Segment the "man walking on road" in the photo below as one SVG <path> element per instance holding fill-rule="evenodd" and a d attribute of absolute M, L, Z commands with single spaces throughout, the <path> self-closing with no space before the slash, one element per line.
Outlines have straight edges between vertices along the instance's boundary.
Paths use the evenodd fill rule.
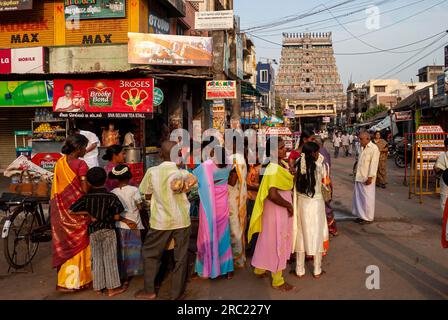
<path fill-rule="evenodd" d="M 434 169 L 437 176 L 441 177 L 442 176 L 444 171 L 448 169 L 448 137 L 444 142 L 445 148 L 444 152 L 439 156 L 435 165 L 434 164 Z M 440 179 L 440 206 L 442 210 L 443 213 L 445 208 L 445 203 L 448 196 L 448 188 L 446 184 L 444 183 L 443 179 Z"/>
<path fill-rule="evenodd" d="M 350 154 L 349 145 L 350 147 L 350 139 L 348 134 L 346 133 L 348 132 L 344 132 L 344 133 L 341 138 L 342 140 L 342 144 L 345 156 L 346 157 L 348 157 Z"/>
<path fill-rule="evenodd" d="M 352 207 L 353 214 L 359 218 L 354 221 L 361 224 L 373 223 L 375 210 L 375 184 L 380 156 L 380 152 L 377 146 L 371 142 L 370 135 L 366 132 L 363 132 L 359 135 L 362 151 L 358 162 L 356 176 L 354 193 Z"/>
<path fill-rule="evenodd" d="M 337 158 L 338 158 L 339 154 L 339 150 L 342 145 L 342 141 L 341 134 L 340 132 L 336 134 L 333 139 L 334 151 L 334 157 Z"/>

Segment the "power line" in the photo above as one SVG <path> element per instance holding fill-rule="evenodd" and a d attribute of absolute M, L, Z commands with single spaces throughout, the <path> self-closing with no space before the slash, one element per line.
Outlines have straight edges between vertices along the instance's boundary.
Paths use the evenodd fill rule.
<path fill-rule="evenodd" d="M 252 31 L 253 32 L 257 30 L 263 30 L 269 28 L 275 27 L 288 23 L 292 22 L 298 19 L 302 19 L 308 17 L 324 12 L 326 11 L 324 10 L 317 10 L 319 11 L 315 11 L 304 13 L 304 14 L 288 16 L 286 18 L 282 18 L 278 21 L 273 23 L 262 25 L 257 26 L 249 28 L 242 30 L 244 32 Z M 336 4 L 330 7 L 330 9 L 336 8 L 355 1 L 357 0 L 347 0 L 340 3 Z M 314 10 L 314 9 L 319 7 L 321 5 L 319 5 L 310 10 Z"/>
<path fill-rule="evenodd" d="M 282 31 L 291 29 L 296 28 L 298 28 L 314 24 L 319 24 L 330 20 L 334 20 L 334 18 L 330 18 L 322 20 L 308 23 L 304 24 L 287 27 L 283 29 L 276 29 L 271 31 Z M 384 14 L 396 11 L 405 8 L 409 7 L 422 2 L 426 1 L 428 0 L 419 0 L 411 3 L 382 12 L 379 14 Z M 323 29 L 328 29 L 339 26 L 339 24 L 334 24 L 332 25 L 319 27 L 319 29 L 313 29 L 313 31 L 317 31 Z M 362 8 L 364 9 L 358 11 L 350 12 L 346 14 L 338 16 L 336 17 L 344 17 L 358 13 L 365 10 L 365 8 Z M 363 18 L 352 20 L 343 23 L 346 24 L 365 20 L 365 16 Z M 273 33 L 269 34 L 261 34 L 261 36 L 276 36 L 280 34 L 278 33 Z M 383 3 L 376 3 L 371 5 L 378 6 Z"/>
<path fill-rule="evenodd" d="M 383 49 L 375 51 L 365 52 L 338 53 L 334 53 L 334 55 L 364 55 L 389 52 L 390 53 L 409 53 L 414 52 L 418 50 L 424 49 L 442 39 L 448 32 L 448 30 L 446 31 L 439 32 L 433 35 L 417 41 L 407 44 L 398 46 L 393 48 Z M 440 37 L 434 42 L 429 45 L 426 45 L 422 48 L 415 49 L 408 52 L 392 52 L 390 51 L 395 50 L 411 46 L 420 43 L 424 42 L 435 37 L 440 36 L 438 35 L 443 35 Z M 251 33 L 247 33 L 249 34 L 255 38 L 275 45 L 278 46 L 283 47 L 283 44 L 278 43 L 261 37 L 253 34 Z"/>
<path fill-rule="evenodd" d="M 448 43 L 445 43 L 440 46 L 436 48 L 427 54 L 416 61 L 413 62 L 405 67 L 394 73 L 389 76 L 392 76 L 396 75 L 398 74 L 414 65 L 430 55 L 431 54 L 442 48 L 448 44 Z"/>
<path fill-rule="evenodd" d="M 447 33 L 446 33 L 443 35 L 438 39 L 437 39 L 421 50 L 407 59 L 401 62 L 401 63 L 394 67 L 390 69 L 378 77 L 376 78 L 381 78 L 389 74 L 398 68 L 405 64 L 409 61 L 416 57 L 430 47 L 439 41 L 447 35 Z"/>
<path fill-rule="evenodd" d="M 367 32 L 363 34 L 356 36 L 359 38 L 369 34 L 375 33 L 379 31 L 383 31 L 384 30 L 414 17 L 432 9 L 433 8 L 439 5 L 448 1 L 448 0 L 443 0 L 431 6 L 418 12 L 404 18 L 393 23 L 380 28 L 380 29 Z M 353 37 L 349 37 L 351 38 L 341 39 L 343 40 L 334 41 L 334 43 L 340 43 L 348 41 L 353 39 Z"/>

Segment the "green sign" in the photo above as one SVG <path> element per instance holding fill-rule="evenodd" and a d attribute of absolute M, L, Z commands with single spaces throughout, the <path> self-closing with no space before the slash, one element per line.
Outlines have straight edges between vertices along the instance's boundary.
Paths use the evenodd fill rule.
<path fill-rule="evenodd" d="M 65 11 L 65 15 L 66 19 L 70 19 L 74 20 L 78 18 L 81 19 L 90 19 L 113 18 L 124 18 L 126 15 L 126 0 L 66 0 L 64 1 Z"/>
<path fill-rule="evenodd" d="M 0 107 L 52 107 L 53 103 L 53 81 L 46 80 L 44 81 L 0 81 Z"/>
<path fill-rule="evenodd" d="M 154 106 L 158 106 L 162 104 L 164 100 L 164 95 L 163 91 L 159 88 L 158 87 L 154 87 L 153 96 L 153 104 Z"/>

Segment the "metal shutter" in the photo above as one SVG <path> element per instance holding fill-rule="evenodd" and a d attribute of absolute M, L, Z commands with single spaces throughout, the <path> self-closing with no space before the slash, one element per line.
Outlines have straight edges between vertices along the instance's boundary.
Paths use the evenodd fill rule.
<path fill-rule="evenodd" d="M 14 137 L 14 131 L 21 130 L 31 130 L 31 121 L 34 117 L 36 108 L 10 108 L 6 107 L 4 108 L 0 108 L 0 171 L 3 171 L 16 157 Z"/>

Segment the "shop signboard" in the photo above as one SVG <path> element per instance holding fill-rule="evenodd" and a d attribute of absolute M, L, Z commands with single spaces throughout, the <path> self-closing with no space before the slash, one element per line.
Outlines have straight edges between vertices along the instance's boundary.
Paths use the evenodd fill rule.
<path fill-rule="evenodd" d="M 234 10 L 223 10 L 221 11 L 205 11 L 195 12 L 195 29 L 198 30 L 210 31 L 217 30 L 232 30 L 234 27 Z"/>
<path fill-rule="evenodd" d="M 164 99 L 164 95 L 163 91 L 159 88 L 158 87 L 154 87 L 153 98 L 153 105 L 155 106 L 159 106 L 163 103 Z"/>
<path fill-rule="evenodd" d="M 444 96 L 445 94 L 445 74 L 444 74 L 437 76 L 437 96 Z"/>
<path fill-rule="evenodd" d="M 33 8 L 33 0 L 10 0 L 8 1 L 0 1 L 0 12 L 5 11 L 12 11 L 25 10 L 29 10 Z"/>
<path fill-rule="evenodd" d="M 224 100 L 215 100 L 213 103 L 212 109 L 213 119 L 213 128 L 219 131 L 223 134 L 224 134 L 226 123 L 225 104 Z"/>
<path fill-rule="evenodd" d="M 212 46 L 212 37 L 206 37 L 180 36 L 172 35 L 133 33 L 128 33 L 128 63 L 133 64 L 162 65 L 181 66 L 203 66 L 207 67 L 212 66 L 213 51 Z"/>
<path fill-rule="evenodd" d="M 322 122 L 327 124 L 331 122 L 331 118 L 329 117 L 323 117 Z"/>
<path fill-rule="evenodd" d="M 75 17 L 81 19 L 92 19 L 115 18 L 122 18 L 126 17 L 126 0 L 100 0 L 90 1 L 68 0 L 64 0 L 64 9 L 66 20 L 71 19 Z"/>
<path fill-rule="evenodd" d="M 51 107 L 53 104 L 53 81 L 48 80 L 38 81 L 0 81 L 0 107 Z"/>
<path fill-rule="evenodd" d="M 1 49 L 0 52 L 0 74 L 4 74 L 15 73 L 19 74 L 30 73 L 45 73 L 48 69 L 48 60 L 45 58 L 48 56 L 47 51 L 44 47 L 33 47 L 31 48 Z"/>
<path fill-rule="evenodd" d="M 7 74 L 11 73 L 11 49 L 0 49 L 0 74 Z"/>
<path fill-rule="evenodd" d="M 154 83 L 153 79 L 107 79 L 85 80 L 63 79 L 65 80 L 55 80 L 53 112 L 58 113 L 60 118 L 99 118 L 103 117 L 116 118 L 144 118 L 146 114 L 153 112 L 153 97 Z"/>
<path fill-rule="evenodd" d="M 244 70 L 243 51 L 243 42 L 242 35 L 237 33 L 236 38 L 236 72 L 237 76 L 240 80 L 244 78 Z"/>
<path fill-rule="evenodd" d="M 151 12 L 149 16 L 149 33 L 158 34 L 170 34 L 170 22 L 168 18 L 163 18 L 158 15 L 155 13 Z"/>
<path fill-rule="evenodd" d="M 412 111 L 408 110 L 410 111 L 402 111 L 393 113 L 395 114 L 396 121 L 407 121 L 412 120 Z"/>
<path fill-rule="evenodd" d="M 236 81 L 206 81 L 206 100 L 225 99 L 236 99 L 237 95 L 236 90 L 236 85 L 237 87 Z"/>
<path fill-rule="evenodd" d="M 266 135 L 280 136 L 284 135 L 288 136 L 292 136 L 292 134 L 291 130 L 287 127 L 269 127 L 266 132 Z"/>

